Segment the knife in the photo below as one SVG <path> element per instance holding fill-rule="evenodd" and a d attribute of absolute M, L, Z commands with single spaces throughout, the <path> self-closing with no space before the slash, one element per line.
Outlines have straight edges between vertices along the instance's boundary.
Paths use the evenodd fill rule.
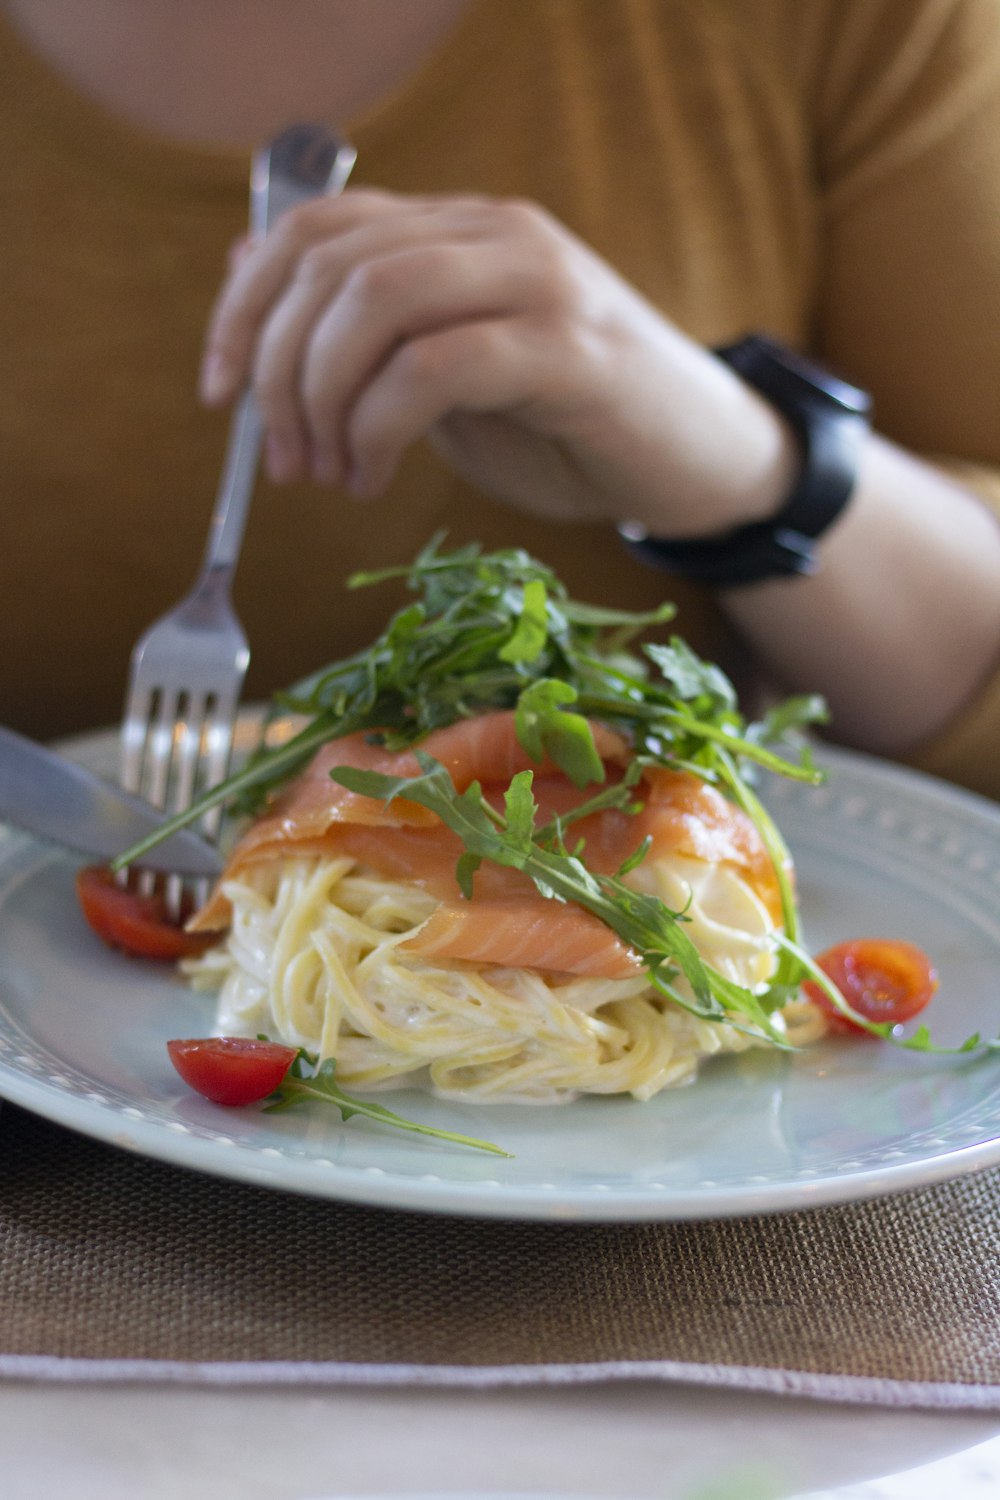
<path fill-rule="evenodd" d="M 5 727 L 0 727 L 0 819 L 32 834 L 106 862 L 166 823 L 169 814 L 104 780 L 62 756 Z M 215 877 L 223 866 L 217 850 L 190 830 L 180 830 L 152 849 L 137 863 L 143 868 L 190 877 Z"/>

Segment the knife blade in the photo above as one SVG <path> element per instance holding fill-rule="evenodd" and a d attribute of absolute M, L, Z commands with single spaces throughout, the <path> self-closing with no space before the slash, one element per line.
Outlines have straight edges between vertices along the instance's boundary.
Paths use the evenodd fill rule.
<path fill-rule="evenodd" d="M 15 732 L 0 725 L 0 819 L 24 831 L 105 862 L 132 846 L 167 821 L 167 814 L 60 755 Z M 149 851 L 138 863 L 141 868 L 191 877 L 215 877 L 223 865 L 216 849 L 190 830 L 180 830 Z"/>

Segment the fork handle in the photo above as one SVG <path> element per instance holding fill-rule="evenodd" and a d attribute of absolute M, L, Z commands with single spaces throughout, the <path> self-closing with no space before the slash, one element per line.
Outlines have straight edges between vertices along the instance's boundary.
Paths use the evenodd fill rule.
<path fill-rule="evenodd" d="M 238 559 L 256 478 L 263 428 L 256 401 L 249 389 L 239 397 L 232 416 L 221 479 L 198 581 L 198 587 L 223 573 L 231 573 Z"/>
<path fill-rule="evenodd" d="M 267 233 L 282 214 L 295 205 L 320 196 L 338 194 L 345 185 L 357 157 L 353 147 L 322 126 L 308 124 L 292 126 L 254 156 L 251 169 L 251 229 L 259 236 Z M 233 411 L 221 479 L 195 592 L 208 587 L 225 592 L 239 556 L 256 477 L 264 426 L 251 391 L 241 394 Z"/>

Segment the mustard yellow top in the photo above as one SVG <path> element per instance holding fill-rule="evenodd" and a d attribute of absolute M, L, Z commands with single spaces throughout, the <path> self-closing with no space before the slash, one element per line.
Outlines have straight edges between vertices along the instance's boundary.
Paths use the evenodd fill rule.
<path fill-rule="evenodd" d="M 873 392 L 880 431 L 952 468 L 1000 510 L 1000 12 L 994 0 L 476 0 L 432 60 L 382 108 L 344 126 L 360 151 L 356 180 L 404 191 L 479 191 L 532 197 L 545 204 L 695 338 L 713 344 L 758 328 L 815 353 Z M 223 453 L 227 417 L 200 409 L 194 387 L 203 327 L 229 244 L 246 223 L 246 161 L 234 153 L 178 147 L 120 122 L 56 77 L 0 21 L 0 489 L 6 523 L 0 570 L 5 626 L 0 665 L 0 720 L 42 737 L 112 722 L 119 716 L 129 647 L 140 630 L 188 587 L 199 559 Z M 473 495 L 424 449 L 412 453 L 387 500 L 368 507 L 310 485 L 282 491 L 260 484 L 235 591 L 254 651 L 248 693 L 258 697 L 370 639 L 396 600 L 387 589 L 344 595 L 341 582 L 352 570 L 406 560 L 442 524 L 454 541 L 524 545 L 555 565 L 578 595 L 640 608 L 671 595 L 681 604 L 679 627 L 702 651 L 728 659 L 726 631 L 710 599 L 629 559 L 608 527 L 544 525 Z M 1000 796 L 1000 679 L 918 761 L 929 769 Z"/>

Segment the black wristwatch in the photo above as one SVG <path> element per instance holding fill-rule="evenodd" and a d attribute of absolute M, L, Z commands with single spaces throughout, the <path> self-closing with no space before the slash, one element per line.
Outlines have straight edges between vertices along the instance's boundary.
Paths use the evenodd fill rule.
<path fill-rule="evenodd" d="M 870 427 L 870 396 L 763 334 L 756 333 L 713 351 L 785 415 L 802 444 L 802 467 L 790 496 L 776 515 L 767 520 L 738 527 L 713 537 L 673 539 L 649 536 L 641 526 L 624 522 L 618 529 L 625 543 L 641 560 L 687 578 L 718 586 L 746 584 L 772 577 L 809 573 L 815 570 L 815 541 L 843 511 L 854 489 L 861 446 Z"/>

